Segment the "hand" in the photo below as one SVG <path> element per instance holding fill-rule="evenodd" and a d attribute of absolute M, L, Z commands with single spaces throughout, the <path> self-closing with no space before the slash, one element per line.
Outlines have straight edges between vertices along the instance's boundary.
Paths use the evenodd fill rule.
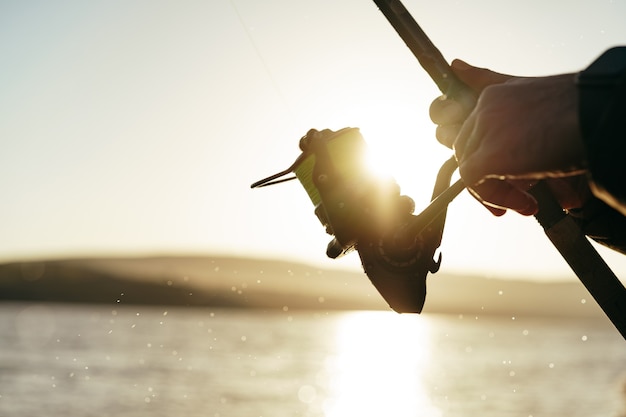
<path fill-rule="evenodd" d="M 445 145 L 454 149 L 461 175 L 473 195 L 496 215 L 503 215 L 506 209 L 512 209 L 524 215 L 536 214 L 537 202 L 527 191 L 537 180 L 558 178 L 559 180 L 547 180 L 564 208 L 573 208 L 582 204 L 589 194 L 586 182 L 581 190 L 580 175 L 585 172 L 584 153 L 578 122 L 577 93 L 573 74 L 530 78 L 510 76 L 471 66 L 457 60 L 451 65 L 456 75 L 479 95 L 475 108 L 469 111 L 453 100 L 439 98 L 432 103 L 430 110 L 431 119 L 437 124 L 437 139 Z M 574 179 L 564 179 L 572 176 L 579 176 Z"/>

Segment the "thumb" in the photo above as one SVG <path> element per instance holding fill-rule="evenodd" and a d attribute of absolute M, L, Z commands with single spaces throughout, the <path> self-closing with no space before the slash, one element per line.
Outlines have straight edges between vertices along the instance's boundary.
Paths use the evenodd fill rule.
<path fill-rule="evenodd" d="M 475 67 L 459 59 L 455 59 L 450 66 L 457 77 L 475 91 L 479 93 L 489 85 L 502 83 L 514 77 L 513 76 L 499 73 L 483 68 Z"/>

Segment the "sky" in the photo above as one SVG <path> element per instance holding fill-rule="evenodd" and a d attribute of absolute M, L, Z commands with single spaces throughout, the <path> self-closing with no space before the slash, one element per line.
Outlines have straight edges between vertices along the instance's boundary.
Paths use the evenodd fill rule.
<path fill-rule="evenodd" d="M 436 141 L 428 112 L 429 103 L 440 93 L 371 0 L 304 0 L 54 1 L 0 1 L 0 195 L 0 261 L 83 256 L 137 256 L 159 254 L 217 254 L 301 261 L 322 267 L 359 269 L 358 255 L 352 254 L 338 260 L 326 259 L 325 250 L 329 238 L 314 215 L 311 202 L 297 181 L 254 191 L 249 184 L 288 167 L 299 154 L 298 141 L 309 129 L 359 127 L 382 168 L 394 176 L 404 193 L 414 198 L 418 211 L 427 205 L 438 168 L 452 153 Z M 549 1 L 472 0 L 404 0 L 407 8 L 448 60 L 457 58 L 502 72 L 529 76 L 573 72 L 584 68 L 606 49 L 626 42 L 626 0 Z M 534 219 L 511 213 L 495 219 L 464 191 L 450 206 L 442 247 L 443 271 L 539 279 L 572 278 L 572 274 Z M 619 276 L 626 276 L 626 257 L 601 248 L 601 253 Z"/>

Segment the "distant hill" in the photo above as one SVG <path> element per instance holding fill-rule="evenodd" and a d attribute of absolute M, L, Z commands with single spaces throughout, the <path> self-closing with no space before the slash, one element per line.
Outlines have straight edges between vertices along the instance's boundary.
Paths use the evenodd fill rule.
<path fill-rule="evenodd" d="M 9 263 L 0 265 L 0 300 L 126 304 L 139 304 L 277 309 L 324 309 L 328 310 L 383 309 L 389 308 L 363 273 L 321 269 L 299 263 L 243 258 L 206 256 L 201 257 L 96 258 Z M 428 277 L 428 293 L 424 313 L 440 313 L 474 315 L 509 315 L 514 316 L 533 315 L 583 317 L 601 317 L 603 313 L 578 281 L 545 283 L 453 275 L 439 273 Z"/>

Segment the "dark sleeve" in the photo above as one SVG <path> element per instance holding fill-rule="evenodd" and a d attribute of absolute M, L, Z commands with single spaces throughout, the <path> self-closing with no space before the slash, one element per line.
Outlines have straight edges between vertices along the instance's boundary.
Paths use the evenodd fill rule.
<path fill-rule="evenodd" d="M 607 51 L 588 68 L 579 74 L 578 80 L 579 94 L 579 115 L 584 144 L 587 154 L 587 161 L 591 184 L 594 194 L 626 216 L 626 47 L 616 47 Z"/>
<path fill-rule="evenodd" d="M 595 196 L 582 208 L 570 212 L 582 228 L 585 234 L 602 244 L 620 252 L 626 254 L 626 47 L 616 47 L 607 51 L 578 76 L 579 100 L 579 116 L 584 145 L 587 155 L 587 160 L 590 183 Z"/>

